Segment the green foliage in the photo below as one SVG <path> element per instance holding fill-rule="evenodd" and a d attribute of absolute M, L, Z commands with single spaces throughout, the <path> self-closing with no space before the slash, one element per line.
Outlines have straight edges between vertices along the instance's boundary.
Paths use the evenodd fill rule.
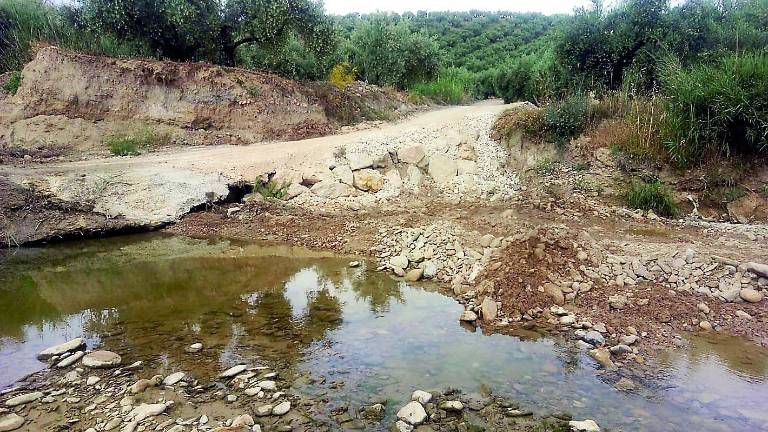
<path fill-rule="evenodd" d="M 356 68 L 347 62 L 336 64 L 332 69 L 329 78 L 330 82 L 342 89 L 353 83 L 355 81 L 357 74 Z"/>
<path fill-rule="evenodd" d="M 572 187 L 574 191 L 591 192 L 602 193 L 604 189 L 603 186 L 594 180 L 582 176 L 574 179 L 572 183 Z"/>
<path fill-rule="evenodd" d="M 670 191 L 657 180 L 651 182 L 639 181 L 635 181 L 631 184 L 626 196 L 629 207 L 644 210 L 652 210 L 658 215 L 666 217 L 676 217 L 679 213 L 679 208 Z"/>
<path fill-rule="evenodd" d="M 440 58 L 438 46 L 433 39 L 420 32 L 416 32 L 406 23 L 393 24 L 386 15 L 373 15 L 370 19 L 360 22 L 353 32 L 344 50 L 350 63 L 356 67 L 362 79 L 373 84 L 405 88 L 410 84 L 431 79 L 435 77 L 440 67 Z"/>
<path fill-rule="evenodd" d="M 248 86 L 246 90 L 249 96 L 253 98 L 258 98 L 261 94 L 261 89 L 259 86 L 253 85 L 255 86 Z"/>
<path fill-rule="evenodd" d="M 768 54 L 759 53 L 755 54 L 730 55 L 711 65 L 701 65 L 685 68 L 674 62 L 668 62 L 663 69 L 662 77 L 665 106 L 669 121 L 666 140 L 672 159 L 681 164 L 686 164 L 709 154 L 729 155 L 733 153 L 760 153 L 768 150 L 768 101 L 765 96 L 768 92 Z"/>
<path fill-rule="evenodd" d="M 290 188 L 290 182 L 278 182 L 273 179 L 266 182 L 257 181 L 254 187 L 254 191 L 260 195 L 265 199 L 283 200 L 287 195 L 289 186 Z"/>
<path fill-rule="evenodd" d="M 465 69 L 454 68 L 450 68 L 440 72 L 435 80 L 424 82 L 420 82 L 410 85 L 409 90 L 412 94 L 430 98 L 444 104 L 457 105 L 468 101 L 471 97 L 473 81 L 474 75 Z"/>
<path fill-rule="evenodd" d="M 587 98 L 580 95 L 575 95 L 547 106 L 544 115 L 543 127 L 546 139 L 559 145 L 565 145 L 572 139 L 578 136 L 583 132 L 587 125 L 588 115 L 588 105 Z"/>
<path fill-rule="evenodd" d="M 15 95 L 19 88 L 21 84 L 22 79 L 22 75 L 20 71 L 12 71 L 8 79 L 3 85 L 3 89 L 10 94 Z"/>
<path fill-rule="evenodd" d="M 493 78 L 493 94 L 503 98 L 508 103 L 518 101 L 540 102 L 555 98 L 565 92 L 568 85 L 565 78 L 565 72 L 558 63 L 551 48 L 547 50 L 533 53 L 525 56 L 515 57 L 502 66 L 495 70 Z"/>
<path fill-rule="evenodd" d="M 143 150 L 148 148 L 166 146 L 171 143 L 172 137 L 170 133 L 149 128 L 141 128 L 132 133 L 126 134 L 117 134 L 107 138 L 106 144 L 112 154 L 118 156 L 138 155 Z"/>
<path fill-rule="evenodd" d="M 533 165 L 532 170 L 538 174 L 542 176 L 548 176 L 554 174 L 557 170 L 560 164 L 557 160 L 546 158 L 544 158 L 539 160 Z"/>

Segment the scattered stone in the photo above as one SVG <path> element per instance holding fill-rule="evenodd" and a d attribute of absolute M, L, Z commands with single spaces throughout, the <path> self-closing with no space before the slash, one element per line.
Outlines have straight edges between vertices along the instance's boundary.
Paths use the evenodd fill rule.
<path fill-rule="evenodd" d="M 286 401 L 275 406 L 272 410 L 272 415 L 282 416 L 289 412 L 291 408 L 291 406 L 290 402 Z"/>
<path fill-rule="evenodd" d="M 605 348 L 598 348 L 589 351 L 590 356 L 592 357 L 603 367 L 610 370 L 617 369 L 611 358 L 611 355 L 609 350 Z"/>
<path fill-rule="evenodd" d="M 200 352 L 203 348 L 203 344 L 201 343 L 194 343 L 185 348 L 185 351 L 189 353 L 196 353 Z"/>
<path fill-rule="evenodd" d="M 468 310 L 465 310 L 461 315 L 459 319 L 461 321 L 469 322 L 473 322 L 477 320 L 477 314 L 472 311 Z"/>
<path fill-rule="evenodd" d="M 609 304 L 610 308 L 619 310 L 623 309 L 626 305 L 628 301 L 627 297 L 623 295 L 619 294 L 608 297 L 610 298 L 609 299 Z"/>
<path fill-rule="evenodd" d="M 635 334 L 631 334 L 629 335 L 621 336 L 619 341 L 623 344 L 628 345 L 632 345 L 636 343 L 639 339 L 639 338 L 640 337 Z"/>
<path fill-rule="evenodd" d="M 232 367 L 220 374 L 220 377 L 225 378 L 230 378 L 235 376 L 241 373 L 247 369 L 247 365 L 240 364 Z"/>
<path fill-rule="evenodd" d="M 764 298 L 763 293 L 754 289 L 749 288 L 745 288 L 740 290 L 739 295 L 741 298 L 743 300 L 750 303 L 755 303 L 759 302 Z"/>
<path fill-rule="evenodd" d="M 377 420 L 379 420 L 383 418 L 385 414 L 385 408 L 383 404 L 379 403 L 371 405 L 364 410 L 363 415 L 366 418 Z"/>
<path fill-rule="evenodd" d="M 234 419 L 231 426 L 235 427 L 254 426 L 255 422 L 253 418 L 249 415 L 248 414 L 244 414 L 239 416 Z"/>
<path fill-rule="evenodd" d="M 570 421 L 569 425 L 572 431 L 577 432 L 600 432 L 600 428 L 594 420 L 588 419 L 589 420 L 577 421 Z"/>
<path fill-rule="evenodd" d="M 96 369 L 116 367 L 120 365 L 122 360 L 119 355 L 110 351 L 100 350 L 89 353 L 82 358 L 82 364 L 87 367 Z"/>
<path fill-rule="evenodd" d="M 394 428 L 396 432 L 412 432 L 414 429 L 414 427 L 404 421 L 400 420 L 399 420 L 395 423 Z"/>
<path fill-rule="evenodd" d="M 384 176 L 376 170 L 370 169 L 363 169 L 354 173 L 353 185 L 358 189 L 369 192 L 374 193 L 378 192 L 383 189 L 385 182 Z"/>
<path fill-rule="evenodd" d="M 455 412 L 462 411 L 464 407 L 462 403 L 462 402 L 454 400 L 452 401 L 446 401 L 442 402 L 439 404 L 439 408 L 448 411 L 453 411 Z"/>
<path fill-rule="evenodd" d="M 484 321 L 492 321 L 496 319 L 498 312 L 498 308 L 497 304 L 490 296 L 486 296 L 481 304 L 481 311 L 482 317 Z"/>
<path fill-rule="evenodd" d="M 561 306 L 565 303 L 565 298 L 561 288 L 554 284 L 550 283 L 544 283 L 544 291 L 546 295 L 550 297 L 555 305 Z"/>
<path fill-rule="evenodd" d="M 408 271 L 405 275 L 405 279 L 408 281 L 413 282 L 419 281 L 422 277 L 424 273 L 424 269 L 419 268 Z"/>
<path fill-rule="evenodd" d="M 393 257 L 389 260 L 389 264 L 393 267 L 404 269 L 408 267 L 409 262 L 408 258 L 402 255 L 398 255 Z"/>
<path fill-rule="evenodd" d="M 620 391 L 626 391 L 633 390 L 636 388 L 635 383 L 631 380 L 627 378 L 622 378 L 616 383 L 615 388 Z"/>
<path fill-rule="evenodd" d="M 150 417 L 154 417 L 163 413 L 167 407 L 167 405 L 162 403 L 158 403 L 154 404 L 142 404 L 132 409 L 126 417 L 128 421 L 140 422 Z"/>
<path fill-rule="evenodd" d="M 22 417 L 14 413 L 10 413 L 10 414 L 0 417 L 0 432 L 7 432 L 15 430 L 21 427 L 24 423 L 25 419 Z"/>
<path fill-rule="evenodd" d="M 64 368 L 72 365 L 82 358 L 86 354 L 82 351 L 78 351 L 66 357 L 57 363 L 56 367 L 60 368 Z"/>
<path fill-rule="evenodd" d="M 402 148 L 403 149 L 398 150 L 397 155 L 398 158 L 401 162 L 409 164 L 417 165 L 423 161 L 425 157 L 425 152 L 423 147 L 419 145 Z"/>
<path fill-rule="evenodd" d="M 582 338 L 586 342 L 594 346 L 599 346 L 604 344 L 605 340 L 601 333 L 593 330 L 589 330 L 591 331 L 586 332 Z"/>
<path fill-rule="evenodd" d="M 351 268 L 355 268 L 360 266 L 360 262 L 358 261 L 352 261 L 347 265 Z"/>
<path fill-rule="evenodd" d="M 735 313 L 736 316 L 743 319 L 752 319 L 752 316 L 742 310 L 737 310 Z"/>
<path fill-rule="evenodd" d="M 423 407 L 419 402 L 415 401 L 411 401 L 400 409 L 396 414 L 397 418 L 408 423 L 412 425 L 418 425 L 422 423 L 427 419 L 427 415 Z"/>
<path fill-rule="evenodd" d="M 268 380 L 264 380 L 257 383 L 256 386 L 259 387 L 263 390 L 272 391 L 276 390 L 277 386 L 275 381 Z"/>
<path fill-rule="evenodd" d="M 428 169 L 428 172 L 435 182 L 439 184 L 443 184 L 447 183 L 458 175 L 458 166 L 456 161 L 444 155 L 435 155 L 430 157 Z"/>
<path fill-rule="evenodd" d="M 56 356 L 72 351 L 79 349 L 84 348 L 86 344 L 84 338 L 80 337 L 64 343 L 50 347 L 44 350 L 37 355 L 38 360 L 46 360 L 52 357 Z"/>
<path fill-rule="evenodd" d="M 330 199 L 337 199 L 337 198 L 354 196 L 360 193 L 354 187 L 346 184 L 335 181 L 324 180 L 314 185 L 310 190 L 314 194 L 320 197 Z"/>
<path fill-rule="evenodd" d="M 711 331 L 713 328 L 710 322 L 705 320 L 704 320 L 699 323 L 699 327 L 703 330 L 707 331 Z"/>
<path fill-rule="evenodd" d="M 708 305 L 706 303 L 702 302 L 700 302 L 699 304 L 698 302 L 697 308 L 699 311 L 705 314 L 709 314 L 710 313 L 710 309 Z"/>
<path fill-rule="evenodd" d="M 97 376 L 89 376 L 86 381 L 86 385 L 91 386 L 101 381 L 101 377 Z"/>
<path fill-rule="evenodd" d="M 38 400 L 44 396 L 42 392 L 33 392 L 17 396 L 7 400 L 5 403 L 6 406 L 11 407 L 22 405 Z"/>
<path fill-rule="evenodd" d="M 768 278 L 768 264 L 763 264 L 752 262 L 750 262 L 745 265 L 747 270 L 759 276 L 763 277 Z"/>
<path fill-rule="evenodd" d="M 420 390 L 417 390 L 412 393 L 411 400 L 413 401 L 417 401 L 423 405 L 425 405 L 430 402 L 432 398 L 432 394 L 428 392 Z"/>
<path fill-rule="evenodd" d="M 274 405 L 266 404 L 268 405 L 264 405 L 258 406 L 255 410 L 255 414 L 260 417 L 262 417 L 267 416 L 272 414 L 273 406 Z"/>
<path fill-rule="evenodd" d="M 163 380 L 163 384 L 167 386 L 171 386 L 176 384 L 180 381 L 185 377 L 185 373 L 183 372 L 177 372 L 168 376 Z"/>

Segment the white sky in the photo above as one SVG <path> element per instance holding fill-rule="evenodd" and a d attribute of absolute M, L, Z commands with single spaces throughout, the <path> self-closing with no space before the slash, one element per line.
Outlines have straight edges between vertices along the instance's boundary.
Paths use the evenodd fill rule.
<path fill-rule="evenodd" d="M 433 11 L 460 11 L 477 10 L 490 11 L 541 12 L 546 14 L 563 13 L 571 13 L 576 6 L 583 6 L 588 4 L 589 0 L 361 0 L 325 0 L 325 8 L 328 13 L 341 15 L 354 12 L 367 13 L 378 11 L 396 12 L 401 13 L 407 11 L 415 12 L 420 10 Z"/>

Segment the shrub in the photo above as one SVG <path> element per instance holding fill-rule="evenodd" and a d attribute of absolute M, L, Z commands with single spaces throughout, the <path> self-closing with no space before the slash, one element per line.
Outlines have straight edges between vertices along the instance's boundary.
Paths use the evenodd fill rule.
<path fill-rule="evenodd" d="M 421 82 L 411 85 L 409 89 L 411 93 L 417 96 L 427 97 L 445 104 L 457 105 L 467 101 L 471 96 L 471 89 L 473 78 L 471 73 L 465 70 L 456 68 L 451 68 L 441 72 L 435 80 L 425 82 Z"/>
<path fill-rule="evenodd" d="M 136 155 L 140 154 L 142 150 L 147 148 L 165 146 L 170 144 L 172 139 L 171 134 L 165 131 L 159 132 L 150 128 L 144 128 L 136 131 L 130 134 L 120 134 L 112 136 L 107 139 L 106 143 L 110 151 L 113 155 L 120 156 Z"/>
<path fill-rule="evenodd" d="M 516 133 L 521 132 L 528 138 L 537 141 L 543 139 L 544 121 L 544 116 L 545 110 L 540 108 L 530 108 L 525 107 L 510 109 L 506 111 L 497 119 L 492 128 L 491 138 L 499 142 L 505 142 L 511 139 Z"/>
<path fill-rule="evenodd" d="M 578 177 L 573 180 L 572 185 L 573 190 L 577 191 L 588 192 L 595 192 L 599 194 L 603 192 L 603 186 L 594 180 L 592 180 L 582 176 L 583 177 Z"/>
<path fill-rule="evenodd" d="M 3 89 L 9 93 L 15 95 L 19 88 L 22 80 L 22 76 L 20 71 L 12 71 L 8 79 L 3 85 Z"/>
<path fill-rule="evenodd" d="M 543 125 L 546 139 L 557 144 L 562 146 L 568 143 L 572 139 L 578 136 L 583 132 L 587 125 L 588 105 L 586 97 L 578 95 L 566 98 L 562 101 L 547 106 L 544 114 Z"/>
<path fill-rule="evenodd" d="M 712 65 L 701 64 L 690 68 L 683 68 L 678 62 L 666 61 L 662 74 L 663 91 L 668 120 L 666 132 L 666 144 L 672 160 L 684 166 L 705 156 L 716 154 L 728 156 L 734 153 L 764 153 L 768 148 L 768 100 L 765 96 L 768 92 L 768 54 L 753 54 L 729 55 Z"/>
<path fill-rule="evenodd" d="M 533 165 L 532 170 L 538 174 L 542 176 L 548 176 L 553 174 L 558 168 L 560 164 L 558 161 L 547 158 L 544 158 L 539 160 Z"/>
<path fill-rule="evenodd" d="M 347 62 L 343 62 L 335 65 L 332 69 L 330 75 L 329 80 L 335 85 L 340 88 L 345 88 L 349 85 L 355 81 L 357 74 L 356 68 Z"/>
<path fill-rule="evenodd" d="M 670 191 L 659 181 L 655 180 L 650 182 L 642 181 L 633 181 L 628 191 L 626 196 L 629 207 L 644 210 L 653 210 L 657 215 L 668 217 L 676 217 L 679 213 L 679 208 Z"/>
<path fill-rule="evenodd" d="M 260 181 L 255 182 L 254 191 L 266 199 L 272 199 L 283 200 L 287 195 L 287 191 L 290 186 L 290 182 L 278 182 L 273 179 L 266 182 Z"/>

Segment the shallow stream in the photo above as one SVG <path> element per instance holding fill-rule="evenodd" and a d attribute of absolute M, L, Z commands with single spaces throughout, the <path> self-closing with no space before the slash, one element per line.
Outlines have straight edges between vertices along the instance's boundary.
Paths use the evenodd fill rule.
<path fill-rule="evenodd" d="M 621 376 L 602 372 L 585 352 L 566 339 L 545 337 L 533 332 L 519 336 L 489 335 L 458 324 L 462 306 L 432 286 L 412 286 L 365 268 L 348 268 L 349 259 L 289 247 L 246 244 L 222 240 L 202 240 L 153 234 L 95 240 L 4 252 L 0 259 L 0 390 L 46 366 L 34 358 L 43 348 L 83 335 L 88 339 L 90 349 L 99 345 L 122 354 L 126 362 L 142 360 L 162 374 L 183 370 L 204 380 L 235 364 L 269 362 L 282 366 L 293 379 L 292 392 L 326 397 L 333 403 L 363 404 L 383 398 L 392 401 L 387 411 L 390 418 L 415 389 L 457 388 L 479 397 L 490 392 L 513 398 L 536 413 L 569 411 L 576 419 L 593 418 L 603 427 L 621 430 L 676 431 L 727 431 L 768 430 L 768 354 L 755 346 L 733 338 L 691 339 L 689 348 L 666 352 L 655 360 L 663 366 L 655 376 L 630 376 L 639 386 L 636 391 L 622 392 L 613 387 Z M 206 347 L 201 356 L 184 353 L 184 347 L 199 341 Z"/>

